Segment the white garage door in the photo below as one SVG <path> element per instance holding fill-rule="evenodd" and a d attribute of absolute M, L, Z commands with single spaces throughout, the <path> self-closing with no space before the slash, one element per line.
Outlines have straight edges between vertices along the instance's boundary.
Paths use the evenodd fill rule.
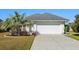
<path fill-rule="evenodd" d="M 64 32 L 64 25 L 37 25 L 37 30 L 39 34 L 63 34 Z"/>

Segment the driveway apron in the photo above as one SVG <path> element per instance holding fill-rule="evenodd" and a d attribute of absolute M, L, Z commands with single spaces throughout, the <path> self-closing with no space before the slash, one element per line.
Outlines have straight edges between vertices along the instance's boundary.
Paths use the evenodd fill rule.
<path fill-rule="evenodd" d="M 76 40 L 63 35 L 37 35 L 35 38 L 35 39 L 31 48 L 31 50 L 78 50 L 79 48 L 79 41 Z"/>

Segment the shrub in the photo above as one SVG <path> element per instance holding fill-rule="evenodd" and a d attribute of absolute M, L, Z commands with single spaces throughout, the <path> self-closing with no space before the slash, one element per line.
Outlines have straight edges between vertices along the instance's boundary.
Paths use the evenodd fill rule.
<path fill-rule="evenodd" d="M 64 31 L 64 33 L 69 32 L 70 28 L 69 30 L 69 25 L 65 25 L 64 28 L 65 26 Z"/>

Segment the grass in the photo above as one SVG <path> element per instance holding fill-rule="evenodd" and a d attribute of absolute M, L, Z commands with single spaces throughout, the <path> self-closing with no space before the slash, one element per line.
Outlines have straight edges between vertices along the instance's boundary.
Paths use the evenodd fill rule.
<path fill-rule="evenodd" d="M 73 32 L 69 32 L 68 34 L 67 32 L 67 36 L 68 36 L 79 41 L 79 33 Z"/>
<path fill-rule="evenodd" d="M 29 50 L 31 48 L 34 38 L 34 36 L 4 36 L 8 34 L 9 33 L 0 33 L 0 50 Z"/>

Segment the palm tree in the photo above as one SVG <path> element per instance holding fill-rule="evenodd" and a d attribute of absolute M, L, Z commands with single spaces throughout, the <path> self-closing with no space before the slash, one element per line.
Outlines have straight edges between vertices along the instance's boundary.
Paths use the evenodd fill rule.
<path fill-rule="evenodd" d="M 27 20 L 27 17 L 26 19 L 25 14 L 20 14 L 17 12 L 15 12 L 15 14 L 6 19 L 3 23 L 1 27 L 1 28 L 6 30 L 10 30 L 11 34 L 13 35 L 15 33 L 18 35 L 20 35 L 21 30 L 26 31 L 26 28 L 24 27 L 28 26 L 29 28 L 29 32 L 31 33 L 32 32 L 32 28 L 34 23 L 32 20 Z"/>
<path fill-rule="evenodd" d="M 10 17 L 6 19 L 6 22 L 5 20 L 2 26 L 1 25 L 2 29 L 7 29 L 5 30 L 10 29 L 11 29 L 12 33 L 14 31 L 16 31 L 19 36 L 20 30 L 20 26 L 23 26 L 25 19 L 25 14 L 20 14 L 17 12 L 15 12 L 15 15 L 11 16 Z"/>
<path fill-rule="evenodd" d="M 12 27 L 12 24 L 10 18 L 7 18 L 5 22 L 4 20 L 3 23 L 1 27 L 1 29 L 5 29 L 6 30 L 11 27 Z"/>
<path fill-rule="evenodd" d="M 32 34 L 32 28 L 34 24 L 35 23 L 31 20 L 27 20 L 26 26 L 29 27 L 29 33 Z"/>
<path fill-rule="evenodd" d="M 2 24 L 3 24 L 3 20 L 1 18 L 0 21 L 0 32 L 4 32 L 3 31 L 1 28 Z"/>

